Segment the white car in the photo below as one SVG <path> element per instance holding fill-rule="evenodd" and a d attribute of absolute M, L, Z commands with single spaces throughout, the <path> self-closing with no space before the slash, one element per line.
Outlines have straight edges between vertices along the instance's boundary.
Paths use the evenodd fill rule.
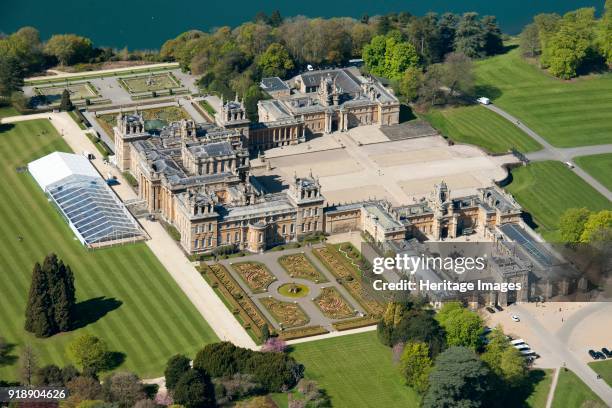
<path fill-rule="evenodd" d="M 483 105 L 489 105 L 491 103 L 489 98 L 485 97 L 479 97 L 477 100 L 477 102 Z"/>
<path fill-rule="evenodd" d="M 520 322 L 520 319 L 518 315 L 512 315 L 511 317 L 512 321 L 516 322 Z"/>

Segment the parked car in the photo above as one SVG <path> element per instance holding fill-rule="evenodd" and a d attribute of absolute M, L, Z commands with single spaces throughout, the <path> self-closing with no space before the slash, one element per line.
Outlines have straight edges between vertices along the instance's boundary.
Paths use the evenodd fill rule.
<path fill-rule="evenodd" d="M 501 311 L 505 310 L 499 305 L 497 304 L 494 306 L 497 311 Z"/>
<path fill-rule="evenodd" d="M 606 359 L 606 355 L 605 357 L 604 353 L 600 352 L 596 351 L 598 352 L 595 352 L 598 357 L 598 359 L 604 360 Z"/>
<path fill-rule="evenodd" d="M 489 98 L 485 97 L 479 97 L 478 99 L 477 97 L 477 102 L 484 105 L 489 105 L 491 103 Z"/>
<path fill-rule="evenodd" d="M 573 169 L 574 168 L 574 164 L 569 161 L 567 161 L 563 163 L 570 169 Z"/>
<path fill-rule="evenodd" d="M 516 322 L 520 322 L 520 319 L 518 315 L 512 315 L 511 317 L 512 321 Z"/>
<path fill-rule="evenodd" d="M 593 350 L 592 349 L 588 351 L 589 355 L 595 360 L 598 360 L 599 358 L 598 353 Z"/>
<path fill-rule="evenodd" d="M 605 355 L 606 357 L 611 358 L 612 358 L 612 352 L 606 348 L 602 348 L 602 350 L 601 350 Z"/>
<path fill-rule="evenodd" d="M 492 314 L 496 312 L 495 311 L 492 307 L 488 306 L 487 305 L 486 309 L 488 312 Z"/>

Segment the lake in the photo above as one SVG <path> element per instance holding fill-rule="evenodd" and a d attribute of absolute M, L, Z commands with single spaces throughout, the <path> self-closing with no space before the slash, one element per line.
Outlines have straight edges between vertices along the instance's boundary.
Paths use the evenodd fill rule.
<path fill-rule="evenodd" d="M 258 11 L 270 12 L 278 8 L 283 16 L 305 15 L 311 17 L 351 16 L 358 18 L 365 13 L 371 15 L 407 11 L 416 15 L 422 15 L 430 11 L 441 13 L 449 11 L 459 13 L 470 11 L 497 16 L 503 31 L 515 35 L 536 14 L 543 12 L 563 13 L 579 7 L 596 6 L 601 11 L 604 1 L 568 0 L 404 0 L 322 0 L 298 1 L 276 0 L 260 1 L 238 0 L 231 1 L 181 0 L 80 0 L 76 1 L 22 0 L 7 0 L 2 6 L 0 17 L 0 32 L 10 33 L 22 26 L 28 25 L 36 27 L 45 39 L 56 33 L 74 33 L 91 38 L 97 46 L 111 46 L 119 48 L 127 46 L 131 49 L 157 49 L 168 39 L 190 29 L 206 30 L 225 25 L 235 26 L 254 17 Z"/>

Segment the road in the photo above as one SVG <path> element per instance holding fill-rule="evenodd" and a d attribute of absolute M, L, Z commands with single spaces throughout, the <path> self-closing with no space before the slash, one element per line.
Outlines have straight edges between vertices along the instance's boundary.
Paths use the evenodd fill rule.
<path fill-rule="evenodd" d="M 498 114 L 514 124 L 520 129 L 543 146 L 542 150 L 532 153 L 526 155 L 528 159 L 533 161 L 544 160 L 555 160 L 563 162 L 570 161 L 573 157 L 605 153 L 612 153 L 612 144 L 589 146 L 570 148 L 558 148 L 553 146 L 543 138 L 515 117 L 493 104 L 482 106 Z M 577 175 L 603 195 L 612 202 L 612 193 L 602 184 L 574 163 L 575 166 L 573 170 Z"/>
<path fill-rule="evenodd" d="M 566 342 L 562 340 L 559 336 L 550 332 L 540 324 L 538 320 L 531 315 L 530 311 L 519 304 L 513 305 L 516 314 L 520 315 L 521 320 L 521 324 L 527 324 L 547 350 L 558 362 L 560 367 L 564 366 L 571 370 L 604 401 L 610 406 L 612 406 L 612 389 L 601 379 L 597 379 L 597 375 L 586 363 L 579 360 L 568 348 Z M 590 311 L 607 306 L 607 302 L 601 302 L 589 307 Z M 571 324 L 572 319 L 581 320 L 584 316 L 581 314 L 571 317 L 566 324 Z"/>

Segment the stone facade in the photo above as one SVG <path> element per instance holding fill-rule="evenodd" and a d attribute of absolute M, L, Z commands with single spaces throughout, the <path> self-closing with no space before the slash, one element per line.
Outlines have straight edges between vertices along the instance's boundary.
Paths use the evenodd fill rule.
<path fill-rule="evenodd" d="M 262 125 L 291 120 L 303 125 L 302 131 L 304 136 L 321 133 L 330 133 L 334 131 L 345 131 L 351 128 L 363 125 L 398 125 L 400 104 L 397 98 L 379 82 L 372 78 L 366 78 L 353 68 L 311 71 L 301 74 L 284 83 L 285 87 L 280 86 L 278 78 L 265 78 L 261 85 L 274 99 L 259 101 L 258 106 L 259 119 Z"/>

